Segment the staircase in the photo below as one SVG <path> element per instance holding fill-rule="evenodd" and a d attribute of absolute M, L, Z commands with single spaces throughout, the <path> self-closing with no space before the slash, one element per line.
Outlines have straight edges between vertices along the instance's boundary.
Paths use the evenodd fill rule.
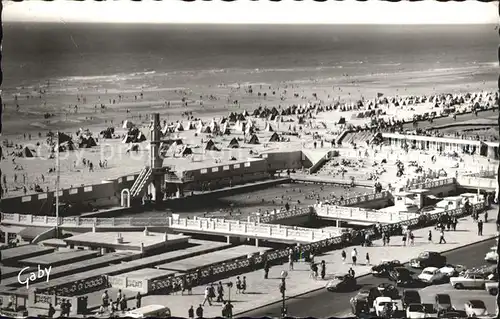
<path fill-rule="evenodd" d="M 354 142 L 359 145 L 364 144 L 365 144 L 367 140 L 371 140 L 372 139 L 374 135 L 372 132 L 368 131 L 361 131 L 359 132 L 350 132 L 346 133 L 342 140 L 343 145 L 344 144 L 349 144 L 352 142 Z"/>
<path fill-rule="evenodd" d="M 149 181 L 152 174 L 152 169 L 149 167 L 145 167 L 140 173 L 138 177 L 135 181 L 130 190 L 130 194 L 131 198 L 135 198 L 139 196 L 143 191 Z"/>

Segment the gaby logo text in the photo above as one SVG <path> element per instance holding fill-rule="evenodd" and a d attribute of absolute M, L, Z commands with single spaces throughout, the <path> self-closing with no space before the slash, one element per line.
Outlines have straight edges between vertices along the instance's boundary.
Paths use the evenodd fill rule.
<path fill-rule="evenodd" d="M 27 272 L 30 268 L 31 267 L 26 267 L 21 270 L 18 275 L 18 282 L 23 285 L 25 285 L 28 290 L 29 288 L 30 283 L 41 279 L 46 278 L 46 282 L 48 282 L 50 277 L 50 274 L 52 266 L 47 267 L 42 269 L 39 264 L 38 266 L 38 270 L 33 272 Z"/>

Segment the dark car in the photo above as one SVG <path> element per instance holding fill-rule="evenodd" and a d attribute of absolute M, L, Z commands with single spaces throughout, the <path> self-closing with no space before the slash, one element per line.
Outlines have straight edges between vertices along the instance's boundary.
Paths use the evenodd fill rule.
<path fill-rule="evenodd" d="M 438 313 L 439 314 L 446 312 L 452 311 L 454 310 L 452 304 L 450 295 L 446 294 L 436 294 L 435 297 L 435 304 L 434 302 L 435 309 Z"/>
<path fill-rule="evenodd" d="M 382 294 L 378 287 L 373 287 L 369 289 L 369 293 L 367 299 L 368 303 L 370 307 L 373 305 L 374 300 L 378 297 L 382 296 Z"/>
<path fill-rule="evenodd" d="M 382 283 L 377 287 L 382 296 L 389 297 L 392 299 L 397 299 L 400 297 L 398 289 L 393 285 L 389 283 Z"/>
<path fill-rule="evenodd" d="M 356 279 L 350 275 L 348 274 L 344 274 L 346 275 L 342 275 L 336 276 L 331 280 L 327 283 L 326 288 L 328 291 L 349 290 L 354 290 L 356 287 Z"/>
<path fill-rule="evenodd" d="M 369 313 L 370 311 L 370 305 L 369 305 L 367 296 L 358 296 L 358 295 L 352 298 L 351 298 L 350 302 L 352 313 L 357 316 L 358 315 L 362 313 Z"/>
<path fill-rule="evenodd" d="M 418 291 L 416 290 L 412 290 L 408 289 L 403 291 L 402 301 L 405 308 L 410 304 L 421 304 L 421 297 Z"/>
<path fill-rule="evenodd" d="M 453 311 L 448 311 L 438 314 L 438 318 L 459 319 L 466 318 L 467 318 L 467 313 L 466 315 L 465 311 L 455 310 L 451 310 Z"/>
<path fill-rule="evenodd" d="M 395 267 L 389 274 L 389 279 L 395 282 L 397 286 L 403 286 L 411 284 L 414 281 L 410 270 L 404 267 Z"/>
<path fill-rule="evenodd" d="M 393 260 L 391 261 L 384 261 L 378 265 L 373 266 L 371 270 L 372 275 L 377 277 L 381 277 L 388 276 L 389 274 L 394 268 L 403 266 L 399 260 Z"/>
<path fill-rule="evenodd" d="M 421 253 L 418 257 L 411 260 L 410 262 L 410 266 L 414 268 L 418 268 L 435 267 L 440 268 L 446 265 L 446 257 L 437 252 L 427 251 Z"/>

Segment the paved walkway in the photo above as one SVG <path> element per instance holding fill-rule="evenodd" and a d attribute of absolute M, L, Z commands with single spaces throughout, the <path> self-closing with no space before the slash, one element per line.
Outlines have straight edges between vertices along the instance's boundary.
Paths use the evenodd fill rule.
<path fill-rule="evenodd" d="M 353 268 L 358 276 L 369 273 L 371 266 L 366 264 L 365 259 L 366 251 L 370 254 L 371 264 L 377 264 L 383 260 L 390 260 L 397 259 L 401 261 L 407 261 L 411 258 L 416 257 L 420 252 L 428 250 L 441 252 L 474 243 L 497 235 L 494 219 L 496 209 L 490 209 L 488 213 L 490 221 L 484 225 L 483 236 L 477 236 L 477 227 L 470 217 L 460 218 L 456 231 L 446 232 L 445 238 L 448 244 L 427 243 L 427 232 L 432 229 L 434 242 L 439 241 L 439 233 L 430 227 L 414 231 L 416 238 L 414 247 L 403 247 L 400 236 L 394 236 L 391 240 L 390 247 L 383 247 L 380 239 L 376 240 L 373 247 L 368 248 L 357 246 L 359 264 Z M 288 264 L 271 267 L 269 274 L 269 279 L 265 280 L 263 276 L 263 269 L 245 274 L 247 281 L 247 294 L 236 294 L 234 287 L 231 292 L 231 298 L 234 306 L 232 314 L 236 314 L 252 310 L 267 304 L 281 300 L 281 295 L 278 288 L 281 270 L 288 270 Z M 346 273 L 352 264 L 342 264 L 341 255 L 341 250 L 336 250 L 316 257 L 315 262 L 325 260 L 327 264 L 327 275 L 325 281 L 310 279 L 309 264 L 302 262 L 295 263 L 293 271 L 289 271 L 289 276 L 287 280 L 287 296 L 294 296 L 324 287 L 328 279 L 334 275 Z M 143 298 L 143 305 L 159 304 L 169 306 L 173 316 L 187 317 L 188 308 L 192 305 L 196 308 L 203 300 L 205 286 L 193 287 L 193 295 L 147 296 Z M 221 316 L 221 303 L 215 303 L 211 306 L 205 305 L 204 310 L 204 317 Z M 223 283 L 230 281 L 235 282 L 236 278 L 232 277 L 222 281 Z M 353 247 L 348 247 L 346 251 L 349 257 Z M 225 286 L 225 299 L 230 294 Z"/>

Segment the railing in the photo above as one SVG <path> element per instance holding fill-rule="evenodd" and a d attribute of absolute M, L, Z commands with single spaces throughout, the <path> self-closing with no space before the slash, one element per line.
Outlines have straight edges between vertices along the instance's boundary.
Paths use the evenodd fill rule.
<path fill-rule="evenodd" d="M 410 219 L 416 218 L 420 215 L 413 213 L 397 212 L 381 212 L 374 210 L 363 209 L 355 207 L 352 208 L 348 207 L 337 206 L 331 205 L 319 205 L 315 207 L 316 214 L 320 217 L 326 217 L 339 219 L 365 221 L 371 222 L 394 223 L 404 221 Z"/>
<path fill-rule="evenodd" d="M 388 198 L 391 194 L 387 191 L 381 191 L 383 192 L 355 196 L 342 200 L 333 203 L 338 206 L 348 206 L 357 205 L 363 202 L 367 202 L 369 201 Z"/>
<path fill-rule="evenodd" d="M 450 178 L 442 179 L 429 181 L 420 183 L 417 183 L 410 185 L 409 189 L 430 189 L 444 186 L 454 184 L 456 180 L 452 177 Z"/>
<path fill-rule="evenodd" d="M 484 188 L 495 189 L 499 186 L 498 185 L 497 179 L 489 178 L 475 177 L 463 176 L 459 176 L 457 179 L 458 184 L 464 186 L 472 187 L 477 188 Z"/>
<path fill-rule="evenodd" d="M 139 176 L 136 180 L 131 188 L 130 192 L 130 196 L 135 197 L 137 197 L 141 192 L 148 181 L 152 173 L 152 169 L 149 167 L 145 167 L 141 172 Z"/>
<path fill-rule="evenodd" d="M 248 222 L 268 223 L 281 220 L 299 216 L 303 216 L 311 214 L 311 210 L 308 206 L 307 208 L 298 208 L 294 209 L 286 210 L 281 209 L 276 212 L 272 212 L 267 214 L 255 214 L 248 217 Z"/>
<path fill-rule="evenodd" d="M 245 237 L 260 237 L 272 239 L 281 239 L 295 241 L 304 241 L 308 242 L 317 241 L 332 237 L 337 236 L 338 232 L 326 232 L 323 230 L 289 226 L 289 227 L 277 224 L 266 224 L 251 222 L 247 222 L 236 220 L 206 219 L 204 218 L 188 219 L 183 218 L 181 219 L 171 219 L 171 228 L 176 230 L 193 231 L 201 231 L 205 233 L 211 233 L 224 234 Z"/>

